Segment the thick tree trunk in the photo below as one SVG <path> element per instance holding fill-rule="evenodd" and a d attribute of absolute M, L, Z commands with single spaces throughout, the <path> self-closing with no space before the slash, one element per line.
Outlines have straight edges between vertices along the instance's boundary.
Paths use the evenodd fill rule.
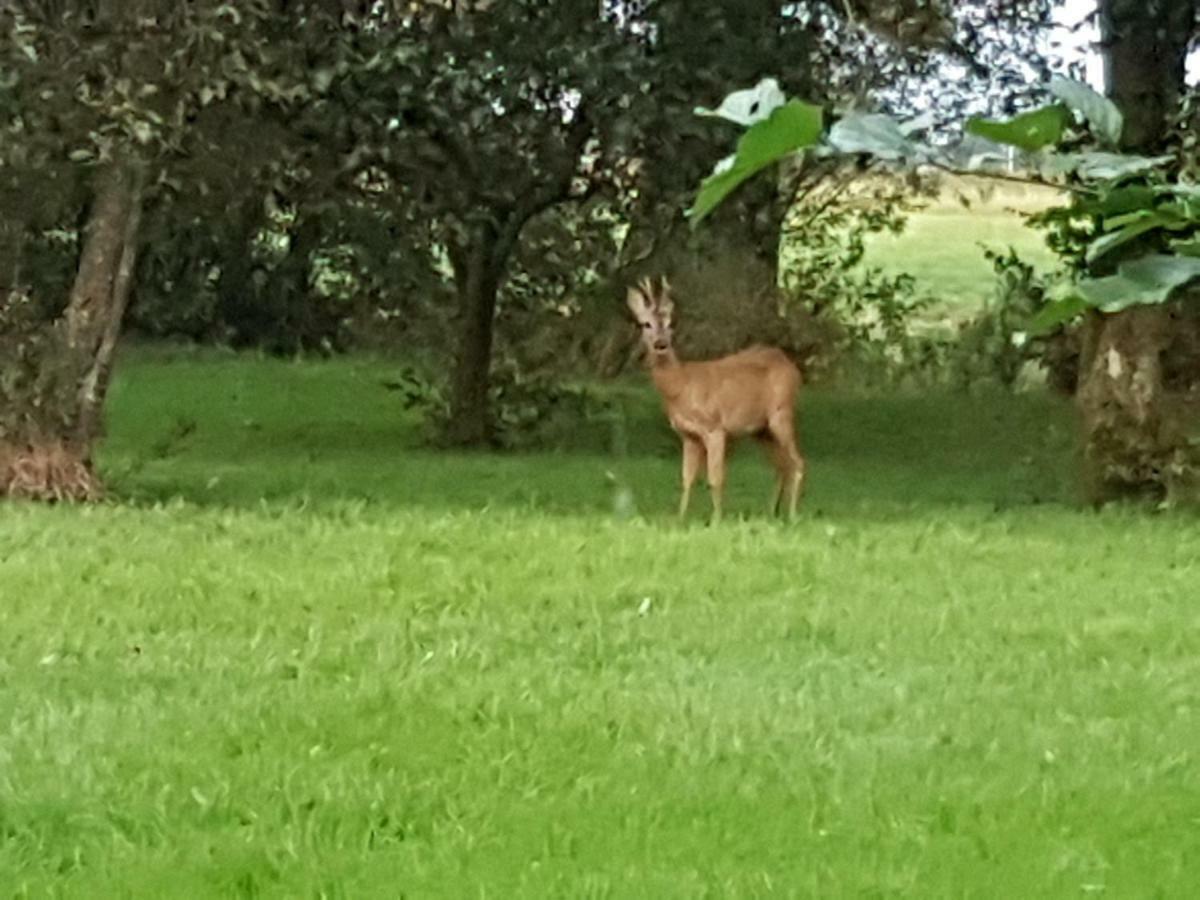
<path fill-rule="evenodd" d="M 8 407 L 0 431 L 0 496 L 44 500 L 94 500 L 103 492 L 92 461 L 93 446 L 102 433 L 102 411 L 136 263 L 136 244 L 141 212 L 141 173 L 135 167 L 112 165 L 96 173 L 94 198 L 85 232 L 78 271 L 62 320 L 14 338 L 24 358 L 8 361 L 16 388 L 7 389 L 4 398 Z M 25 378 L 19 365 L 33 370 Z"/>
<path fill-rule="evenodd" d="M 1096 503 L 1127 496 L 1163 499 L 1176 451 L 1180 448 L 1179 434 L 1165 413 L 1162 356 L 1169 339 L 1167 311 L 1162 307 L 1136 307 L 1114 315 L 1093 314 L 1087 325 L 1077 398 L 1084 418 L 1084 482 L 1089 498 Z"/>
<path fill-rule="evenodd" d="M 313 294 L 313 259 L 320 246 L 321 224 L 317 217 L 302 213 L 290 237 L 288 254 L 273 279 L 274 301 L 270 306 L 271 310 L 267 332 L 260 331 L 256 338 L 270 337 L 268 345 L 274 352 L 293 353 L 320 347 L 323 341 L 336 334 L 337 323 L 325 317 L 328 312 Z"/>
<path fill-rule="evenodd" d="M 1088 325 L 1081 360 L 1077 397 L 1083 424 L 1085 487 L 1090 501 L 1097 504 L 1129 495 L 1162 497 L 1184 450 L 1179 433 L 1165 412 L 1162 356 L 1170 342 L 1169 317 L 1166 307 L 1133 308 L 1110 315 L 1094 314 Z M 1124 149 L 1150 152 L 1162 138 L 1172 111 L 1184 86 L 1186 48 L 1195 28 L 1196 9 L 1193 0 L 1101 0 L 1100 9 L 1109 93 L 1125 114 Z"/>
<path fill-rule="evenodd" d="M 95 317 L 95 331 L 87 334 L 80 348 L 84 358 L 91 355 L 81 380 L 78 398 L 79 410 L 75 437 L 81 446 L 88 447 L 101 435 L 103 406 L 106 399 L 119 338 L 132 287 L 137 260 L 137 244 L 142 214 L 142 173 L 139 168 L 112 174 L 113 182 L 104 189 L 118 195 L 106 213 L 120 219 L 120 243 L 113 256 L 97 261 L 89 276 L 96 279 L 94 286 L 97 291 L 108 290 L 104 309 L 93 309 L 87 315 Z M 78 282 L 73 294 L 82 297 L 84 303 L 92 304 L 97 294 L 90 289 L 80 289 Z M 75 305 L 73 301 L 67 308 L 69 334 Z M 111 267 L 116 259 L 115 271 L 110 274 L 101 270 L 101 266 Z"/>
<path fill-rule="evenodd" d="M 222 256 L 217 284 L 217 302 L 221 323 L 232 332 L 231 338 L 235 345 L 251 344 L 264 332 L 264 309 L 255 294 L 253 283 L 254 263 L 253 243 L 261 225 L 263 216 L 263 200 L 257 193 L 253 193 L 233 209 L 232 222 L 226 222 L 224 231 L 227 236 L 221 243 Z"/>
<path fill-rule="evenodd" d="M 450 416 L 444 431 L 444 439 L 450 444 L 460 446 L 481 446 L 491 443 L 494 433 L 490 400 L 490 376 L 496 307 L 502 268 L 496 261 L 498 236 L 491 225 L 480 225 L 473 230 L 468 246 L 455 255 L 455 270 L 460 306 L 460 339 L 451 386 Z"/>
<path fill-rule="evenodd" d="M 1109 94 L 1122 111 L 1125 121 L 1122 139 L 1123 149 L 1139 151 L 1151 149 L 1162 139 L 1185 85 L 1187 48 L 1196 30 L 1197 6 L 1195 0 L 1100 0 L 1100 21 L 1105 58 L 1105 76 Z"/>

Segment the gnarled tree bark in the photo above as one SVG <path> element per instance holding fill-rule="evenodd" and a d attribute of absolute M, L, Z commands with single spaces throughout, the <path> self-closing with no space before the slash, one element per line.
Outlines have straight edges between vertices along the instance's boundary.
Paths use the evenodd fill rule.
<path fill-rule="evenodd" d="M 122 322 L 132 286 L 142 205 L 142 175 L 139 166 L 113 163 L 96 171 L 94 197 L 85 232 L 77 274 L 62 318 L 29 340 L 36 341 L 37 376 L 26 383 L 21 396 L 7 398 L 18 409 L 0 435 L 0 496 L 51 501 L 99 499 L 103 490 L 93 462 L 93 448 L 102 432 L 102 415 Z"/>

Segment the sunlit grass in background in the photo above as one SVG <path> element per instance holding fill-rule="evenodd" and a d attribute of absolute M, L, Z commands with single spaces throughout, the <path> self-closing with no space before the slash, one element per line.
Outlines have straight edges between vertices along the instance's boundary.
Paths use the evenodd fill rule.
<path fill-rule="evenodd" d="M 1003 253 L 1011 246 L 1024 259 L 1047 271 L 1054 268 L 1054 257 L 1045 245 L 1044 232 L 1027 227 L 1022 214 L 1041 210 L 1057 200 L 1059 194 L 1048 189 L 991 183 L 974 179 L 947 179 L 942 195 L 909 217 L 902 235 L 873 235 L 868 241 L 867 265 L 877 266 L 889 275 L 912 274 L 919 290 L 934 298 L 934 309 L 950 314 L 974 311 L 993 296 L 995 280 L 993 268 L 984 255 L 984 247 Z M 969 198 L 969 208 L 959 203 L 959 195 Z"/>
<path fill-rule="evenodd" d="M 1193 520 L 1074 508 L 1069 409 L 1045 396 L 898 395 L 884 398 L 810 392 L 801 419 L 813 479 L 801 521 L 787 527 L 762 518 L 770 475 L 749 447 L 731 473 L 731 521 L 718 528 L 673 522 L 677 451 L 645 386 L 621 387 L 629 450 L 613 456 L 606 422 L 583 426 L 556 451 L 500 456 L 423 450 L 384 381 L 388 365 L 359 360 L 298 364 L 205 355 L 127 360 L 119 373 L 105 465 L 126 504 L 89 509 L 5 507 L 0 518 L 0 879 L 7 896 L 261 897 L 1134 896 L 1191 896 L 1198 864 L 1200 619 L 1195 600 L 1200 531 Z M 632 488 L 640 516 L 616 517 L 608 470 Z"/>

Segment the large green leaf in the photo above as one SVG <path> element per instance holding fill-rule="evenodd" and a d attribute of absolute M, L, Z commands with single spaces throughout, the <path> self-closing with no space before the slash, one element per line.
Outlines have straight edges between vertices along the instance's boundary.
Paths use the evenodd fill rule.
<path fill-rule="evenodd" d="M 1059 76 L 1052 76 L 1049 86 L 1050 93 L 1082 115 L 1089 124 L 1094 134 L 1109 144 L 1114 146 L 1119 143 L 1123 126 L 1123 118 L 1121 112 L 1113 102 L 1097 92 L 1085 83 Z"/>
<path fill-rule="evenodd" d="M 1086 253 L 1086 262 L 1091 263 L 1114 249 L 1127 243 L 1142 235 L 1159 228 L 1174 230 L 1188 227 L 1190 223 L 1181 213 L 1177 204 L 1168 204 L 1156 209 L 1143 209 L 1108 218 L 1102 224 L 1106 232 L 1090 244 Z"/>
<path fill-rule="evenodd" d="M 1114 313 L 1133 306 L 1161 304 L 1170 300 L 1178 289 L 1200 278 L 1200 258 L 1159 254 L 1152 254 L 1121 264 L 1116 275 L 1084 280 L 1057 290 L 1053 300 L 1036 315 L 1031 324 L 1031 331 L 1036 334 L 1044 333 L 1070 320 L 1090 308 L 1106 313 Z"/>
<path fill-rule="evenodd" d="M 1194 236 L 1194 237 L 1172 241 L 1171 246 L 1175 253 L 1186 256 L 1193 257 L 1200 257 L 1200 236 Z"/>
<path fill-rule="evenodd" d="M 1169 203 L 1153 208 L 1136 210 L 1117 215 L 1113 215 L 1105 218 L 1102 223 L 1102 228 L 1106 231 L 1110 231 L 1123 228 L 1146 219 L 1154 219 L 1165 227 L 1176 230 L 1186 227 L 1191 223 L 1186 205 L 1178 203 Z"/>
<path fill-rule="evenodd" d="M 1115 312 L 1132 306 L 1157 304 L 1167 302 L 1175 290 L 1200 277 L 1200 258 L 1162 254 L 1151 254 L 1119 265 L 1117 275 L 1102 278 L 1081 280 L 1077 288 L 1086 304 L 1106 312 Z"/>
<path fill-rule="evenodd" d="M 722 162 L 701 185 L 695 202 L 689 213 L 693 228 L 705 218 L 740 184 L 770 164 L 799 150 L 815 145 L 822 135 L 823 115 L 820 107 L 793 100 L 773 112 L 769 118 L 754 125 L 745 132 L 738 143 L 736 155 Z"/>
<path fill-rule="evenodd" d="M 1138 211 L 1153 209 L 1158 195 L 1153 188 L 1143 185 L 1116 186 L 1103 191 L 1096 197 L 1082 197 L 1078 203 L 1078 210 L 1084 214 L 1110 217 Z"/>
<path fill-rule="evenodd" d="M 1155 157 L 1146 157 L 1137 155 L 1102 152 L 1086 152 L 1077 154 L 1064 154 L 1060 158 L 1068 168 L 1085 178 L 1101 180 L 1114 180 L 1145 173 L 1172 161 L 1175 157 L 1167 155 Z"/>
<path fill-rule="evenodd" d="M 1057 327 L 1070 321 L 1087 310 L 1088 306 L 1086 302 L 1077 290 L 1072 289 L 1054 298 L 1035 315 L 1030 324 L 1029 331 L 1035 335 L 1045 334 Z"/>
<path fill-rule="evenodd" d="M 1169 194 L 1189 200 L 1200 201 L 1200 185 L 1188 183 L 1175 183 L 1177 184 L 1161 185 L 1155 187 L 1155 191 L 1164 194 Z"/>
<path fill-rule="evenodd" d="M 965 127 L 967 132 L 996 142 L 1017 147 L 1028 152 L 1034 152 L 1046 146 L 1058 143 L 1062 137 L 1069 115 L 1067 109 L 1060 104 L 1054 104 L 1016 116 L 1003 122 L 974 117 L 968 120 Z"/>
<path fill-rule="evenodd" d="M 1122 264 L 1115 275 L 1102 278 L 1085 278 L 1077 283 L 1056 290 L 1054 297 L 1033 318 L 1029 329 L 1035 334 L 1044 334 L 1071 320 L 1086 310 L 1098 310 L 1102 312 L 1119 312 L 1133 306 L 1148 306 L 1168 302 L 1177 290 L 1200 278 L 1200 258 L 1154 253 Z"/>

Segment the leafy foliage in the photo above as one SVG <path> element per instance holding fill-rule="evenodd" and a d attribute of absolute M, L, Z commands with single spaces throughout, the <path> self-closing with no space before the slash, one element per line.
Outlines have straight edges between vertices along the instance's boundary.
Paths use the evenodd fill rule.
<path fill-rule="evenodd" d="M 1101 145 L 1113 145 L 1122 132 L 1122 116 L 1113 103 L 1085 85 L 1055 77 L 1049 89 L 1065 103 L 1053 103 L 1001 122 L 974 118 L 966 123 L 966 132 L 1023 150 L 1050 172 L 1069 173 L 1084 181 L 1068 205 L 1037 216 L 1034 222 L 1055 229 L 1051 244 L 1080 271 L 1098 265 L 1135 241 L 1141 255 L 1120 261 L 1116 274 L 1079 278 L 1051 292 L 1052 299 L 1031 325 L 1040 331 L 1063 323 L 1089 308 L 1111 313 L 1136 305 L 1163 304 L 1200 276 L 1200 267 L 1189 253 L 1200 227 L 1200 197 L 1194 187 L 1172 180 L 1170 166 L 1176 161 L 1173 155 L 1150 157 L 1104 151 L 1056 154 L 1043 150 L 1064 140 L 1070 120 L 1068 106 L 1099 134 Z M 869 119 L 859 116 L 848 133 L 868 133 L 863 124 L 870 121 L 869 138 L 825 140 L 825 152 L 870 152 L 882 160 L 908 162 L 932 160 L 949 169 L 947 154 L 933 147 L 918 147 L 909 140 L 899 122 L 877 113 Z M 784 149 L 782 136 L 773 142 L 760 133 L 758 144 L 773 149 L 772 161 L 796 152 Z M 724 174 L 730 179 L 750 177 L 751 171 L 734 169 Z M 753 126 L 762 132 L 776 127 L 770 119 Z"/>
<path fill-rule="evenodd" d="M 575 430 L 589 421 L 607 419 L 612 412 L 608 401 L 588 387 L 562 383 L 552 376 L 527 374 L 511 361 L 496 367 L 490 388 L 490 401 L 496 417 L 494 439 L 496 447 L 511 450 L 552 447 L 561 443 Z M 444 433 L 446 423 L 451 413 L 450 399 L 444 383 L 412 365 L 399 368 L 395 378 L 385 382 L 385 386 L 397 393 L 402 408 L 418 415 L 425 426 L 425 440 L 436 444 Z"/>
<path fill-rule="evenodd" d="M 1063 106 L 1055 104 L 1024 113 L 1002 122 L 976 118 L 969 119 L 965 126 L 967 132 L 1000 143 L 1012 145 L 1027 152 L 1033 152 L 1049 145 L 1055 145 L 1061 140 L 1068 118 L 1067 110 Z"/>
<path fill-rule="evenodd" d="M 739 140 L 735 155 L 717 166 L 717 170 L 703 183 L 691 212 L 693 226 L 698 225 L 731 192 L 744 181 L 779 159 L 815 144 L 822 132 L 822 111 L 819 107 L 797 101 L 791 101 L 771 112 L 768 118 L 752 125 Z"/>
<path fill-rule="evenodd" d="M 1059 99 L 1084 119 L 1090 127 L 1092 132 L 1105 146 L 1116 147 L 1120 141 L 1124 123 L 1122 114 L 1116 105 L 1110 100 L 1097 92 L 1086 83 L 1056 75 L 1049 80 L 1048 89 L 1051 94 Z"/>
<path fill-rule="evenodd" d="M 831 147 L 843 154 L 868 154 L 883 160 L 900 160 L 913 157 L 915 149 L 909 140 L 906 126 L 890 116 L 874 113 L 857 113 L 851 112 L 838 119 L 830 128 L 828 140 Z"/>
<path fill-rule="evenodd" d="M 1107 313 L 1117 312 L 1133 306 L 1162 304 L 1173 298 L 1179 289 L 1200 278 L 1200 259 L 1174 255 L 1153 254 L 1141 256 L 1120 264 L 1115 275 L 1081 280 L 1072 287 L 1061 292 L 1055 302 L 1044 309 L 1034 321 L 1033 326 L 1037 331 L 1044 331 L 1070 320 L 1086 309 L 1095 309 Z"/>
<path fill-rule="evenodd" d="M 785 241 L 782 256 L 782 275 L 790 306 L 805 309 L 826 331 L 826 340 L 816 364 L 833 364 L 833 356 L 852 349 L 866 353 L 895 343 L 905 333 L 912 316 L 920 311 L 922 302 L 909 275 L 888 276 L 864 264 L 867 237 L 881 233 L 899 234 L 904 228 L 906 215 L 920 201 L 914 198 L 913 185 L 899 179 L 879 178 L 856 185 L 854 172 L 841 171 L 829 176 L 819 171 L 813 174 L 814 182 L 801 192 L 785 224 Z"/>

